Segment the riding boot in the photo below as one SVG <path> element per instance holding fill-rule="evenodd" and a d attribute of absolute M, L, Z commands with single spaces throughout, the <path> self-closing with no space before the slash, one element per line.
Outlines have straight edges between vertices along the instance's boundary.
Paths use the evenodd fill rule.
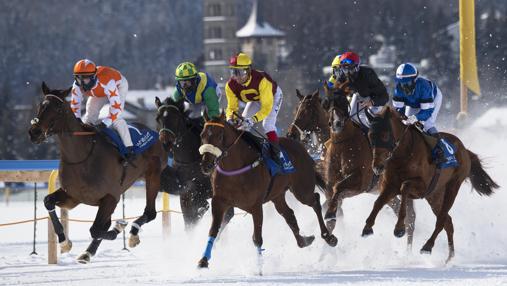
<path fill-rule="evenodd" d="M 276 164 L 282 168 L 283 168 L 283 162 L 282 162 L 280 157 L 282 156 L 281 154 L 281 150 L 278 142 L 270 142 L 270 147 L 271 145 L 270 152 L 271 157 Z"/>
<path fill-rule="evenodd" d="M 437 131 L 437 133 L 430 134 L 428 137 L 432 139 L 435 138 L 436 140 L 437 141 L 433 140 L 432 141 L 428 140 L 426 141 L 430 141 L 432 146 L 431 147 L 433 154 L 433 163 L 437 165 L 437 166 L 441 164 L 446 162 L 444 151 L 442 149 L 439 143 L 440 140 L 442 140 L 440 135 Z M 434 144 L 432 143 L 435 142 Z"/>

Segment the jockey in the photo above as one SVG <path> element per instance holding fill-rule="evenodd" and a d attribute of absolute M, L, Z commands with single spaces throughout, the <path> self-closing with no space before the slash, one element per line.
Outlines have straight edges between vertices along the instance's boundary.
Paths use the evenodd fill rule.
<path fill-rule="evenodd" d="M 89 97 L 86 104 L 86 111 L 82 121 L 86 124 L 98 124 L 98 119 L 100 110 L 104 105 L 109 103 L 109 113 L 107 117 L 102 120 L 103 124 L 116 130 L 128 151 L 126 155 L 126 160 L 132 160 L 135 156 L 133 149 L 133 145 L 126 121 L 122 117 L 122 112 L 124 108 L 126 96 L 128 91 L 128 83 L 126 78 L 118 71 L 110 67 L 102 66 L 96 66 L 95 63 L 87 59 L 82 59 L 75 64 L 73 69 L 74 79 L 71 95 L 71 108 L 77 118 L 81 118 L 81 103 L 84 95 Z"/>
<path fill-rule="evenodd" d="M 403 121 L 406 125 L 411 125 L 417 122 L 421 122 L 423 126 L 423 130 L 437 139 L 439 141 L 433 140 L 432 148 L 436 154 L 437 163 L 446 163 L 446 165 L 453 165 L 457 164 L 453 148 L 442 138 L 440 136 L 436 127 L 436 119 L 442 103 L 442 93 L 436 84 L 426 78 L 419 76 L 417 69 L 413 64 L 405 63 L 399 66 L 396 71 L 396 84 L 393 99 L 393 105 L 398 112 L 407 116 L 407 119 Z"/>
<path fill-rule="evenodd" d="M 231 70 L 231 77 L 226 84 L 225 90 L 228 103 L 226 110 L 226 117 L 229 122 L 234 123 L 235 119 L 234 112 L 237 112 L 239 107 L 239 101 L 245 102 L 246 105 L 242 115 L 244 118 L 240 128 L 248 130 L 256 123 L 262 121 L 262 126 L 271 145 L 272 158 L 280 165 L 280 155 L 279 140 L 276 131 L 276 121 L 283 97 L 282 90 L 277 84 L 266 72 L 257 70 L 252 68 L 252 61 L 249 56 L 243 53 L 239 53 L 229 59 L 229 67 Z"/>
<path fill-rule="evenodd" d="M 219 103 L 221 95 L 220 89 L 215 81 L 208 73 L 198 72 L 194 64 L 190 62 L 183 62 L 177 66 L 175 73 L 175 80 L 177 81 L 176 88 L 171 98 L 176 102 L 184 100 L 190 104 L 188 108 L 190 112 L 189 117 L 200 121 L 202 118 L 202 112 L 205 108 L 209 117 L 214 118 L 220 116 Z"/>
<path fill-rule="evenodd" d="M 365 112 L 366 110 L 373 115 L 379 112 L 385 104 L 390 100 L 385 86 L 372 68 L 360 64 L 360 58 L 355 52 L 346 52 L 335 58 L 333 62 L 333 74 L 330 80 L 334 88 L 347 81 L 351 84 L 349 86 L 354 92 L 350 104 L 350 114 L 355 122 L 369 128 L 370 124 Z"/>

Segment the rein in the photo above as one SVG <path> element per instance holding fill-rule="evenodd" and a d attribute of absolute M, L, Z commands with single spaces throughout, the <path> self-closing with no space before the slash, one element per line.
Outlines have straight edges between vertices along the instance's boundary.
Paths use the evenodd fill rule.
<path fill-rule="evenodd" d="M 262 160 L 262 157 L 260 157 L 254 161 L 254 162 L 236 170 L 228 171 L 225 170 L 220 167 L 219 163 L 222 159 L 228 155 L 228 150 L 234 146 L 239 140 L 242 136 L 246 130 L 242 130 L 240 134 L 237 137 L 232 144 L 227 147 L 224 151 L 221 150 L 217 147 L 211 144 L 203 144 L 199 149 L 200 154 L 202 155 L 205 153 L 210 153 L 216 156 L 215 163 L 216 168 L 217 172 L 226 176 L 234 176 L 242 174 L 250 170 L 259 166 Z M 205 122 L 204 129 L 208 126 L 215 126 L 225 128 L 225 125 L 221 123 L 211 122 Z"/>

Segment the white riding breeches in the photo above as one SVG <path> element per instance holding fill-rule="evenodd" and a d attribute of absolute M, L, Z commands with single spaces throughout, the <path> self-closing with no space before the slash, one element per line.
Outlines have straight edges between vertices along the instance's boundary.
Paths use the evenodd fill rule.
<path fill-rule="evenodd" d="M 365 112 L 367 110 L 361 108 L 360 105 L 363 101 L 367 101 L 370 100 L 370 97 L 361 97 L 359 94 L 355 93 L 352 98 L 350 104 L 350 113 L 351 119 L 355 122 L 368 128 L 370 128 L 370 123 Z M 374 115 L 381 111 L 383 107 L 384 106 L 373 106 L 368 108 L 368 110 L 370 114 Z"/>
<path fill-rule="evenodd" d="M 437 91 L 434 100 L 434 109 L 430 117 L 425 121 L 421 121 L 424 127 L 424 131 L 428 131 L 430 129 L 434 127 L 436 131 L 436 122 L 438 114 L 439 111 L 442 103 L 442 94 L 439 88 L 437 86 Z M 405 114 L 407 117 L 419 113 L 420 109 L 421 108 L 413 108 L 409 106 L 406 106 L 405 110 Z"/>
<path fill-rule="evenodd" d="M 281 106 L 283 99 L 283 94 L 281 89 L 278 85 L 276 93 L 275 92 L 274 96 L 273 106 L 271 111 L 265 119 L 263 120 L 262 125 L 265 132 L 266 133 L 273 131 L 277 132 L 276 131 L 276 124 L 277 116 Z M 242 116 L 246 118 L 251 118 L 259 111 L 261 106 L 259 101 L 253 101 L 247 103 L 243 112 Z"/>
<path fill-rule="evenodd" d="M 121 105 L 121 110 L 118 115 L 115 121 L 110 126 L 117 131 L 123 142 L 126 147 L 133 146 L 127 123 L 122 116 L 125 104 L 126 97 L 128 92 L 128 82 L 126 78 L 122 77 L 118 89 L 120 97 Z M 83 122 L 90 124 L 95 124 L 99 123 L 99 119 L 100 111 L 104 105 L 109 104 L 109 99 L 106 97 L 98 97 L 90 96 L 87 101 L 86 106 L 86 112 L 83 118 Z"/>

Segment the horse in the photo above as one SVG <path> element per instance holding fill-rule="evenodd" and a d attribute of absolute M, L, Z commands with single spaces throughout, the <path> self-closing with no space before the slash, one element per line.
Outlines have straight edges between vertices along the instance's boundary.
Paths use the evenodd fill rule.
<path fill-rule="evenodd" d="M 286 150 L 295 169 L 293 173 L 279 174 L 272 177 L 267 169 L 258 149 L 250 141 L 247 141 L 246 136 L 253 136 L 230 125 L 225 119 L 223 112 L 219 118 L 207 119 L 201 137 L 203 145 L 199 149 L 203 155 L 201 164 L 203 172 L 211 175 L 213 194 L 211 203 L 212 213 L 212 222 L 209 233 L 208 243 L 204 254 L 197 265 L 201 268 L 208 267 L 212 247 L 219 230 L 224 213 L 229 207 L 238 207 L 252 215 L 254 228 L 253 235 L 253 242 L 260 256 L 262 243 L 263 204 L 269 201 L 273 202 L 278 213 L 283 216 L 292 231 L 298 246 L 302 248 L 310 245 L 314 240 L 315 236 L 302 236 L 299 232 L 299 227 L 293 211 L 287 204 L 285 197 L 286 192 L 289 188 L 297 200 L 306 205 L 312 207 L 317 217 L 321 232 L 321 236 L 330 246 L 336 246 L 337 238 L 328 231 L 322 216 L 319 194 L 314 192 L 316 177 L 313 160 L 300 143 L 284 137 L 280 138 L 280 145 Z"/>
<path fill-rule="evenodd" d="M 331 127 L 331 137 L 325 157 L 324 162 L 324 167 L 326 171 L 326 180 L 329 188 L 328 192 L 333 193 L 332 197 L 329 201 L 328 208 L 325 218 L 327 223 L 328 229 L 333 230 L 336 223 L 336 216 L 344 216 L 341 212 L 341 205 L 343 200 L 364 193 L 378 194 L 378 176 L 374 176 L 371 166 L 372 162 L 372 148 L 368 140 L 367 136 L 358 124 L 351 120 L 352 115 L 349 115 L 347 110 L 343 110 L 332 106 L 329 112 L 330 114 L 329 124 Z M 412 200 L 408 200 L 406 206 L 408 212 L 407 223 L 407 247 L 410 251 L 412 244 L 416 216 Z M 388 201 L 388 205 L 394 210 L 395 214 L 399 214 L 400 204 L 400 200 L 396 197 Z"/>
<path fill-rule="evenodd" d="M 379 114 L 371 118 L 372 126 L 369 133 L 370 139 L 373 143 L 373 152 L 372 169 L 377 174 L 382 174 L 381 193 L 377 199 L 362 231 L 362 236 L 373 235 L 373 227 L 377 214 L 387 201 L 399 194 L 401 195 L 401 206 L 393 234 L 397 237 L 402 237 L 405 232 L 404 222 L 407 200 L 412 199 L 426 199 L 436 217 L 436 223 L 433 233 L 420 250 L 421 253 L 431 253 L 435 240 L 440 232 L 445 229 L 448 240 L 448 256 L 446 262 L 449 262 L 455 255 L 453 235 L 454 229 L 452 219 L 449 213 L 463 181 L 468 178 L 471 182 L 473 188 L 480 195 L 490 196 L 499 186 L 484 170 L 480 159 L 476 154 L 466 149 L 464 145 L 455 135 L 440 132 L 440 136 L 453 145 L 446 144 L 449 150 L 453 149 L 459 166 L 439 169 L 432 160 L 431 150 L 428 146 L 421 131 L 414 126 L 405 126 L 399 113 L 387 105 Z"/>
<path fill-rule="evenodd" d="M 111 224 L 111 217 L 122 194 L 139 178 L 144 177 L 146 184 L 146 206 L 142 215 L 132 223 L 129 240 L 129 247 L 136 247 L 140 242 L 138 233 L 142 225 L 155 219 L 156 215 L 155 202 L 160 186 L 160 176 L 162 168 L 167 164 L 167 154 L 158 140 L 143 153 L 139 155 L 126 166 L 125 161 L 113 145 L 102 135 L 85 127 L 72 111 L 70 105 L 66 100 L 71 88 L 65 90 L 51 89 L 43 81 L 42 85 L 43 98 L 38 107 L 36 118 L 32 119 L 29 131 L 30 140 L 36 144 L 42 143 L 52 135 L 56 135 L 60 150 L 59 177 L 61 187 L 53 193 L 46 196 L 44 201 L 59 241 L 62 253 L 70 252 L 73 243 L 66 237 L 63 227 L 55 212 L 55 206 L 66 209 L 72 209 L 80 203 L 92 206 L 98 206 L 98 210 L 90 232 L 93 239 L 86 251 L 76 259 L 82 263 L 88 263 L 95 254 L 103 239 L 113 241 L 126 226 L 126 222 L 117 222 L 113 229 L 108 230 Z"/>
<path fill-rule="evenodd" d="M 172 152 L 174 160 L 173 167 L 169 172 L 164 172 L 163 180 L 172 178 L 174 182 L 171 189 L 176 188 L 174 192 L 180 195 L 180 204 L 186 228 L 188 229 L 194 226 L 209 208 L 208 200 L 212 195 L 210 178 L 201 172 L 200 161 L 201 163 L 201 156 L 198 150 L 201 144 L 201 139 L 200 134 L 203 128 L 201 124 L 200 120 L 192 120 L 185 114 L 183 101 L 174 102 L 169 96 L 162 102 L 158 97 L 154 100 L 157 107 L 157 114 L 156 119 L 159 132 L 159 138 L 166 150 Z M 226 222 L 230 220 L 234 214 L 232 207 L 227 214 Z M 178 189 L 177 185 L 181 185 Z"/>
<path fill-rule="evenodd" d="M 351 93 L 348 81 L 339 85 L 337 94 L 332 94 L 325 84 L 324 89 L 329 102 L 324 105 L 319 95 L 318 90 L 309 95 L 303 96 L 297 89 L 296 94 L 300 100 L 293 123 L 290 125 L 288 134 L 289 138 L 304 140 L 303 134 L 310 132 L 316 132 L 320 142 L 325 142 L 325 147 L 323 153 L 324 160 L 317 162 L 317 168 L 326 180 L 325 189 L 327 210 L 325 217 L 329 231 L 333 231 L 336 224 L 336 217 L 343 217 L 342 203 L 344 199 L 366 192 L 374 194 L 378 193 L 377 182 L 374 178 L 371 168 L 371 148 L 366 136 L 359 126 L 352 121 L 348 115 L 348 102 L 345 95 Z M 412 244 L 415 218 L 412 201 L 408 201 L 409 218 L 407 231 L 408 235 L 407 243 L 409 250 Z M 400 201 L 396 196 L 388 205 L 398 214 Z"/>
<path fill-rule="evenodd" d="M 323 146 L 325 142 L 329 139 L 328 115 L 325 109 L 322 107 L 318 89 L 311 94 L 304 96 L 296 88 L 296 95 L 299 99 L 299 103 L 296 109 L 294 120 L 289 126 L 287 134 L 287 137 L 295 140 L 299 139 L 301 142 L 305 142 L 308 134 L 315 134 L 319 145 Z"/>

